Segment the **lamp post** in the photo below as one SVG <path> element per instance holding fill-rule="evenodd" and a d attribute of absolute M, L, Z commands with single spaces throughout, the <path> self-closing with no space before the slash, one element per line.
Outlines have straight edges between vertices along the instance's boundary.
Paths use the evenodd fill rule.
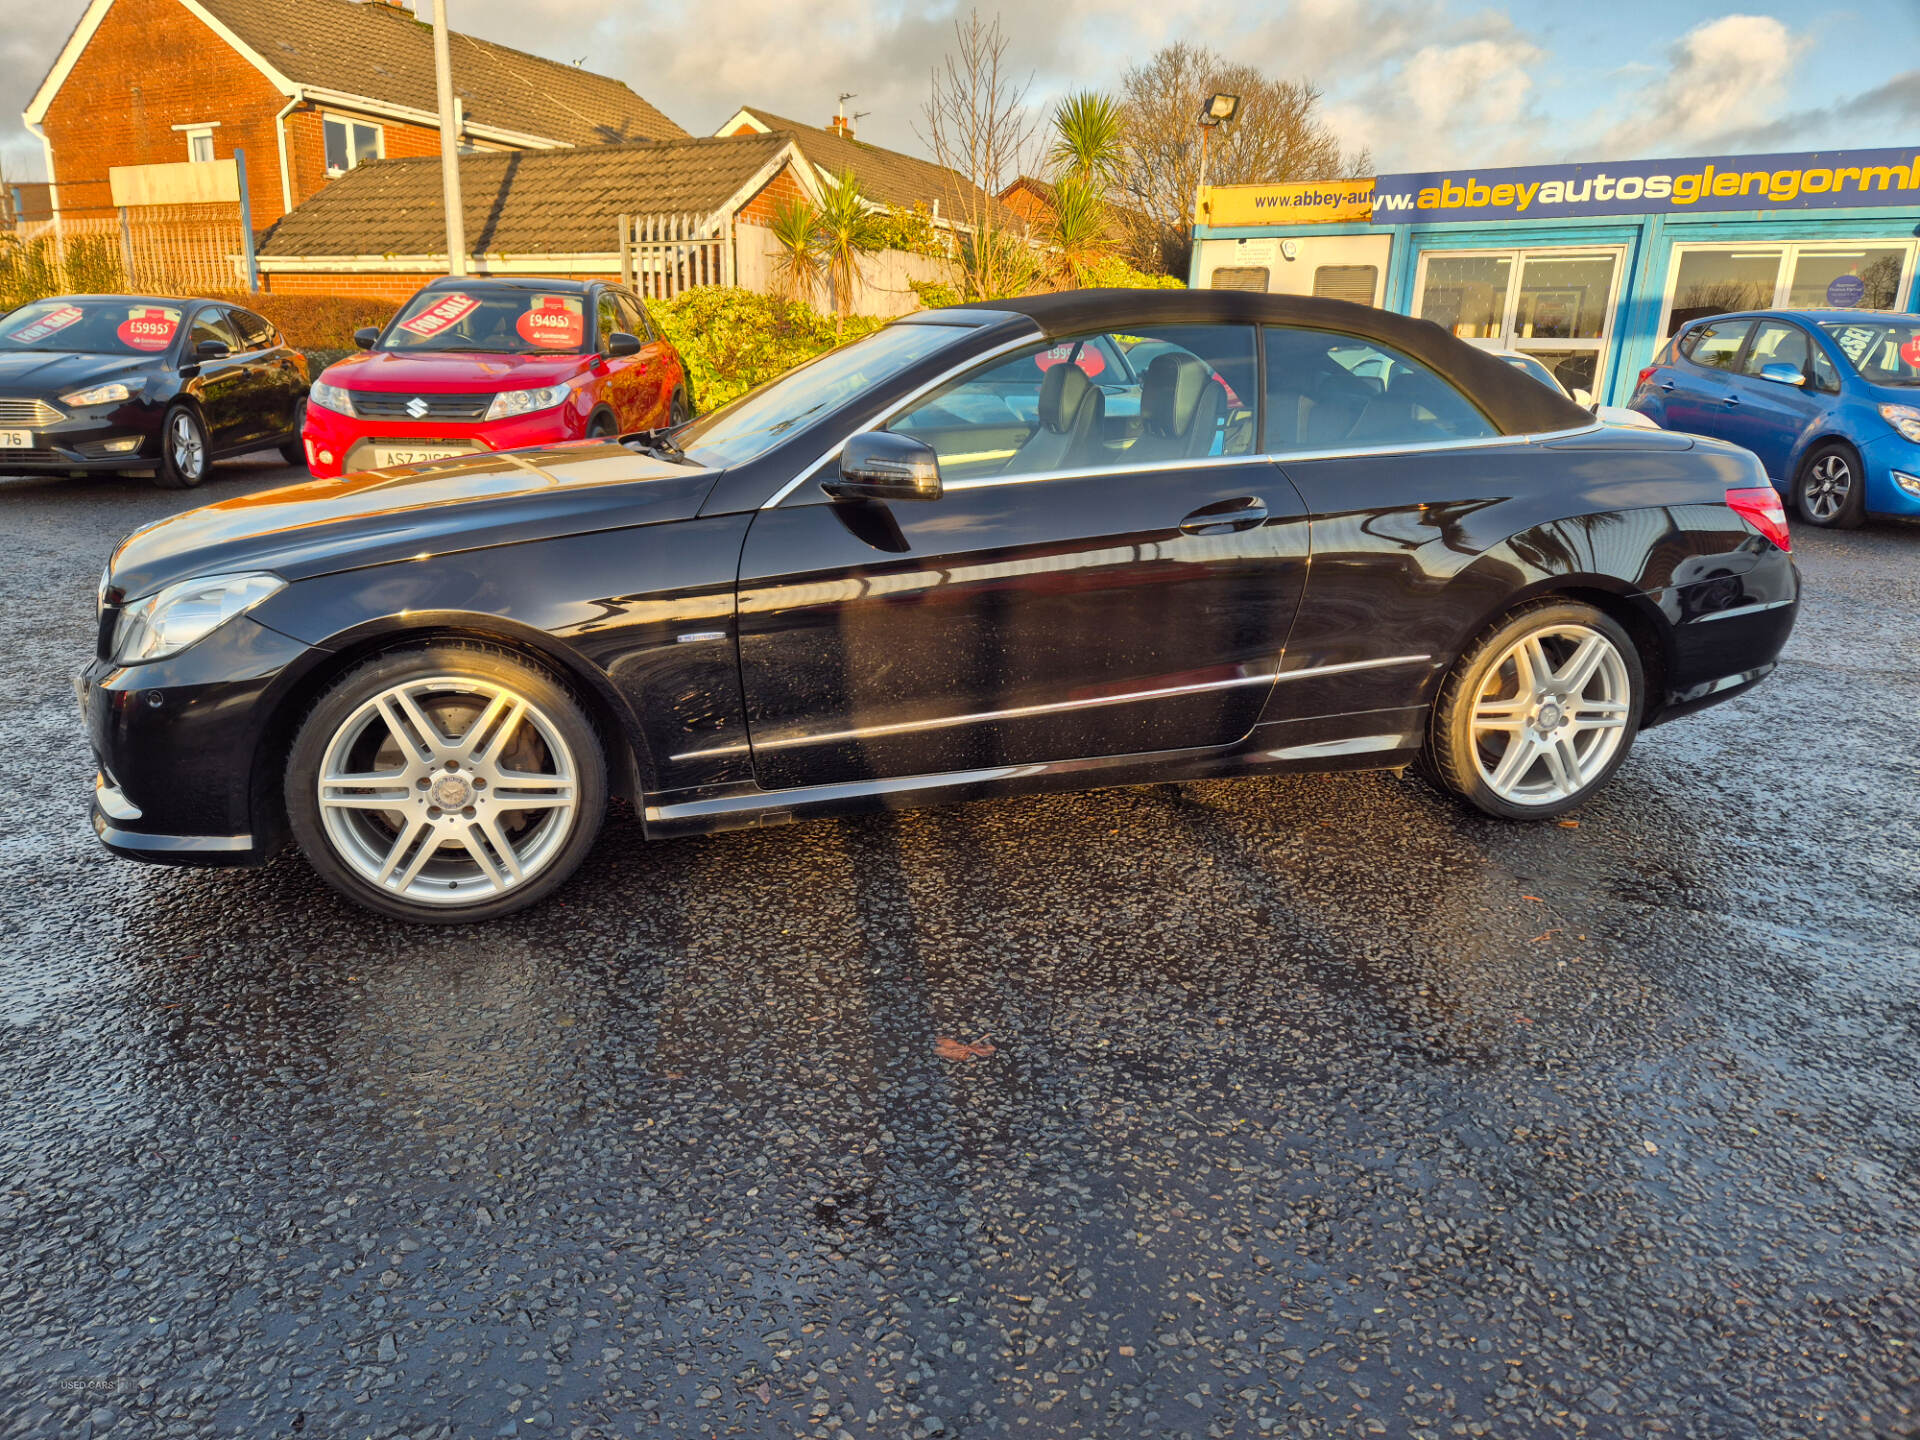
<path fill-rule="evenodd" d="M 433 43 L 438 105 L 445 219 L 448 245 L 449 274 L 457 276 L 467 274 L 467 258 L 458 159 L 458 120 L 451 82 L 449 48 L 445 0 L 433 0 Z"/>
<path fill-rule="evenodd" d="M 1208 140 L 1211 130 L 1231 122 L 1236 117 L 1241 101 L 1240 96 L 1223 93 L 1214 93 L 1208 97 L 1199 117 L 1202 132 L 1198 178 L 1196 186 L 1194 214 L 1196 226 L 1201 220 L 1204 193 L 1206 188 Z"/>

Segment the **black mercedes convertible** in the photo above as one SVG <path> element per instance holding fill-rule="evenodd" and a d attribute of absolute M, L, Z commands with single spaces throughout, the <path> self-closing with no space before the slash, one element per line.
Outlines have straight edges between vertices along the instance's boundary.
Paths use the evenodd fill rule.
<path fill-rule="evenodd" d="M 1016 792 L 1287 771 L 1418 767 L 1474 807 L 1516 821 L 1562 815 L 1608 781 L 1642 729 L 1732 697 L 1769 674 L 1795 620 L 1800 586 L 1778 497 L 1748 452 L 1663 431 L 1618 429 L 1432 324 L 1341 302 L 1222 292 L 1092 291 L 923 312 L 823 356 L 713 414 L 669 431 L 358 474 L 230 500 L 143 528 L 118 547 L 100 584 L 97 656 L 77 684 L 99 767 L 91 817 L 103 843 L 125 857 L 176 863 L 258 863 L 291 837 L 326 880 L 373 910 L 415 921 L 477 921 L 528 905 L 560 886 L 594 842 L 610 795 L 629 798 L 652 838 Z"/>

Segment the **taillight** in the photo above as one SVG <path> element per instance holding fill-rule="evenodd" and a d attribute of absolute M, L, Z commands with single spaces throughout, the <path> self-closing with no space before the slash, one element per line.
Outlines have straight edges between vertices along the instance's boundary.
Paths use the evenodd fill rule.
<path fill-rule="evenodd" d="M 1643 369 L 1639 372 L 1638 379 L 1638 385 L 1644 386 L 1649 382 L 1650 378 L 1659 367 L 1656 363 Z"/>
<path fill-rule="evenodd" d="M 1790 552 L 1792 547 L 1784 505 L 1781 498 L 1771 485 L 1750 488 L 1731 489 L 1726 492 L 1725 503 L 1781 550 Z"/>

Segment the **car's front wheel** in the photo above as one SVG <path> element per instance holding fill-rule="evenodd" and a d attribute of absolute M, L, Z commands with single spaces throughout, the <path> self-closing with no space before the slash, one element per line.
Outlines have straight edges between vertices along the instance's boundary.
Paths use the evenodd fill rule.
<path fill-rule="evenodd" d="M 1859 458 L 1849 445 L 1830 443 L 1815 448 L 1802 464 L 1794 493 L 1796 505 L 1803 518 L 1817 526 L 1831 528 L 1856 528 L 1865 519 L 1865 486 Z"/>
<path fill-rule="evenodd" d="M 286 465 L 305 468 L 307 464 L 303 436 L 308 401 L 303 398 L 296 403 L 292 418 L 292 429 L 289 438 L 278 447 L 279 453 Z"/>
<path fill-rule="evenodd" d="M 1637 648 L 1621 626 L 1599 610 L 1579 602 L 1548 601 L 1522 606 L 1491 627 L 1460 659 L 1445 682 L 1431 721 L 1428 765 L 1447 788 L 1488 814 L 1511 819 L 1549 819 L 1577 807 L 1610 778 L 1630 750 L 1643 708 L 1644 674 Z"/>
<path fill-rule="evenodd" d="M 190 405 L 178 404 L 168 411 L 163 422 L 160 463 L 155 471 L 155 482 L 163 488 L 176 489 L 196 487 L 206 479 L 210 462 L 210 448 L 206 429 L 197 412 Z"/>
<path fill-rule="evenodd" d="M 416 922 L 470 922 L 503 916 L 542 899 L 563 883 L 589 851 L 603 819 L 607 793 L 607 762 L 594 726 L 574 696 L 554 676 L 506 652 L 478 645 L 443 644 L 380 655 L 346 674 L 312 706 L 294 740 L 285 776 L 285 801 L 294 837 L 311 864 L 337 891 L 385 915 Z"/>

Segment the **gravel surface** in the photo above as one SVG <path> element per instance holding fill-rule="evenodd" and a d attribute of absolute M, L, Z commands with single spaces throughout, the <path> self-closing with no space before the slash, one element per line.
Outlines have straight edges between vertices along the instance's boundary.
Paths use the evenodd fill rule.
<path fill-rule="evenodd" d="M 1387 775 L 1171 785 L 865 818 L 648 846 L 623 814 L 559 902 L 479 931 L 410 930 L 348 907 L 292 857 L 255 872 L 162 871 L 108 859 L 84 822 L 91 770 L 66 677 L 87 653 L 95 579 L 112 540 L 148 518 L 287 477 L 269 464 L 226 466 L 191 500 L 133 480 L 0 480 L 10 550 L 0 568 L 7 830 L 0 842 L 0 1436 L 1187 1436 L 1912 1436 L 1920 1426 L 1920 1230 L 1920 818 L 1920 529 L 1798 534 L 1809 602 L 1779 675 L 1746 699 L 1645 736 L 1609 790 L 1568 826 L 1507 827 Z"/>

